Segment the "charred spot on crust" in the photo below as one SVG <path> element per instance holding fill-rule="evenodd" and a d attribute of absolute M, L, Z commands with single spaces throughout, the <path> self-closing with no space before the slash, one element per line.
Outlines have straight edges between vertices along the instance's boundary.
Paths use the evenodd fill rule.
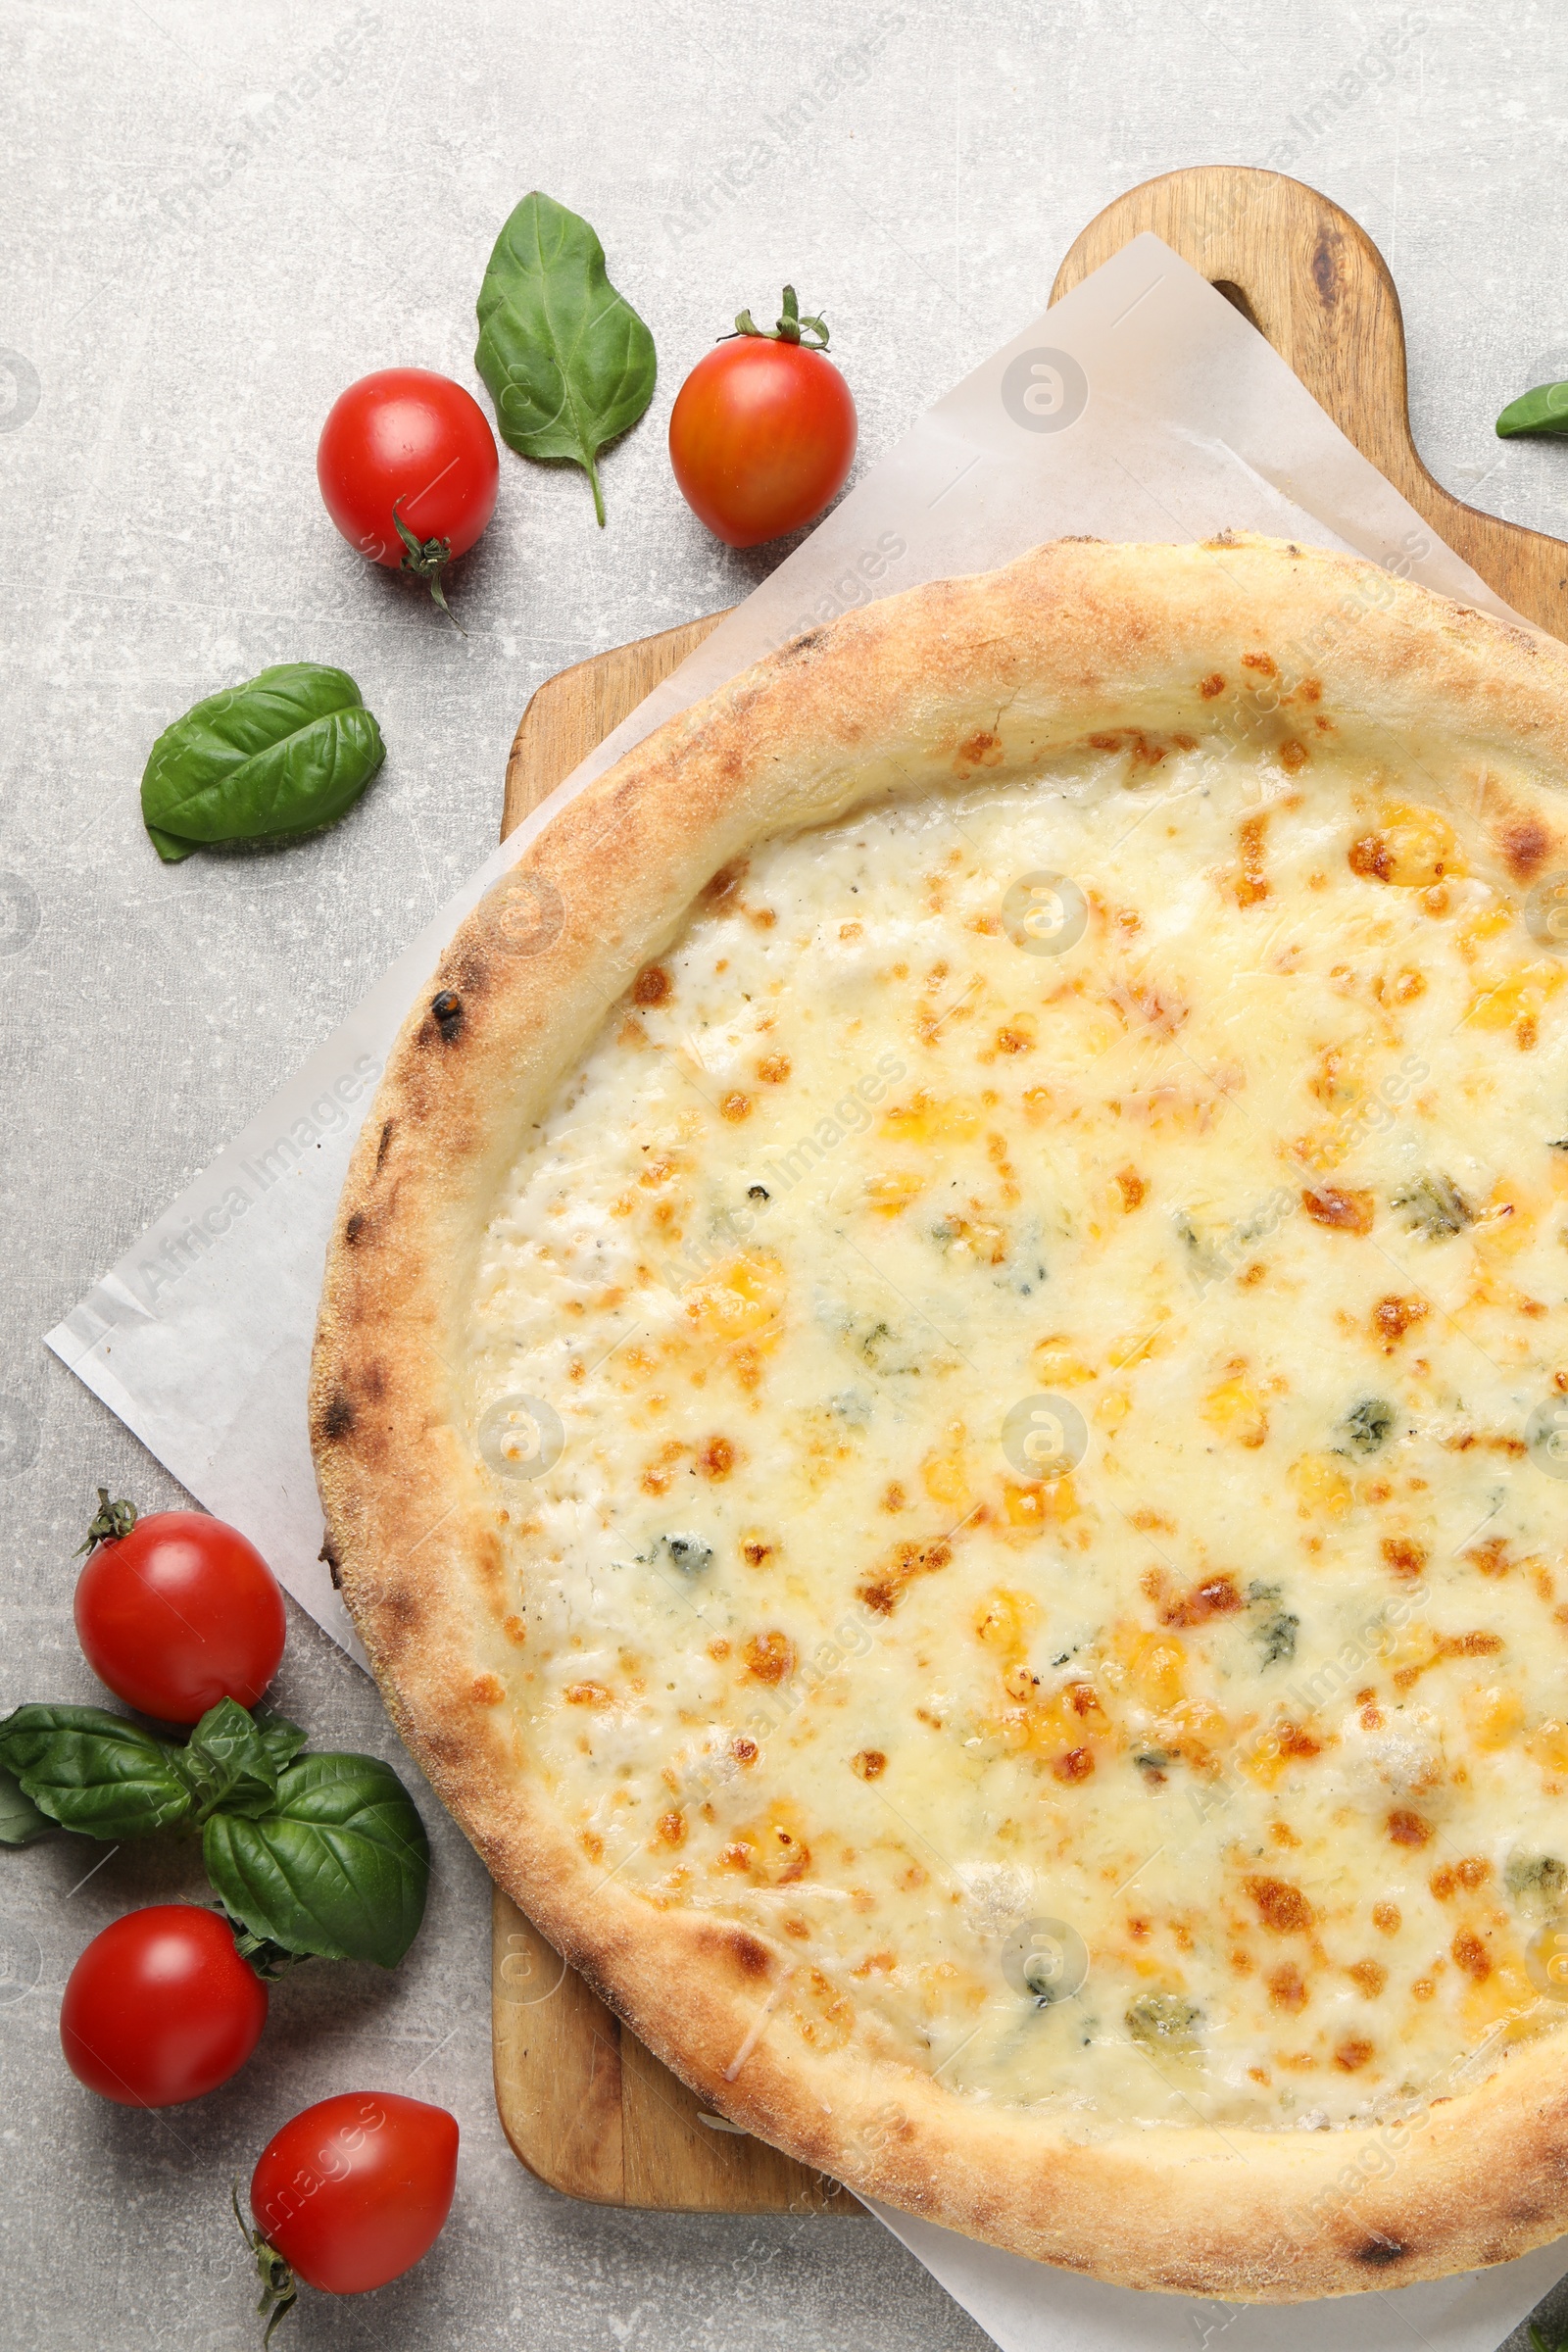
<path fill-rule="evenodd" d="M 488 978 L 488 965 L 484 955 L 470 944 L 459 953 L 453 971 L 460 989 L 466 994 L 482 993 Z"/>
<path fill-rule="evenodd" d="M 380 1361 L 372 1361 L 365 1371 L 362 1384 L 367 1396 L 373 1400 L 381 1398 L 385 1394 L 387 1385 L 385 1367 Z"/>
<path fill-rule="evenodd" d="M 756 1937 L 738 1929 L 728 1938 L 729 1950 L 743 1973 L 752 1978 L 765 1977 L 770 1972 L 770 1956 L 765 1946 Z"/>
<path fill-rule="evenodd" d="M 434 1763 L 460 1775 L 470 1752 L 463 1731 L 432 1731 L 425 1729 L 422 1738 L 422 1749 Z M 406 1611 L 409 1623 L 405 1630 L 411 1631 L 417 1623 L 417 1611 Z"/>
<path fill-rule="evenodd" d="M 423 1614 L 421 1604 L 412 1592 L 395 1584 L 377 1595 L 375 1604 L 377 1616 L 382 1626 L 400 1636 L 411 1636 L 419 1630 Z M 449 1748 L 454 1761 L 461 1756 L 461 1740 L 449 1740 L 448 1735 L 437 1731 L 426 1731 L 424 1744 L 434 1754 L 446 1754 Z"/>
<path fill-rule="evenodd" d="M 1524 816 L 1509 821 L 1501 827 L 1499 845 L 1510 871 L 1517 880 L 1526 881 L 1533 877 L 1551 848 L 1550 837 L 1543 822 L 1533 816 Z"/>
<path fill-rule="evenodd" d="M 732 1961 L 745 1976 L 752 1979 L 766 1979 L 772 1972 L 772 1959 L 767 1947 L 760 1938 L 744 1929 L 727 1927 L 704 1921 L 697 1924 L 696 1940 L 701 1951 L 715 1957 L 722 1956 Z"/>
<path fill-rule="evenodd" d="M 1412 2250 L 1406 2242 L 1374 2230 L 1364 2243 L 1353 2250 L 1352 2259 L 1368 2267 L 1383 2268 L 1406 2259 Z"/>
<path fill-rule="evenodd" d="M 355 1427 L 355 1415 L 351 1401 L 342 1389 L 335 1389 L 327 1403 L 320 1424 L 321 1437 L 326 1441 L 337 1442 L 347 1437 Z"/>
<path fill-rule="evenodd" d="M 327 1565 L 332 1586 L 335 1591 L 342 1592 L 341 1564 L 328 1530 L 324 1535 L 323 1543 L 318 1556 L 318 1560 Z"/>
<path fill-rule="evenodd" d="M 345 1245 L 351 1248 L 357 1246 L 366 1229 L 367 1220 L 364 1211 L 355 1211 L 349 1217 L 344 1225 L 343 1238 Z"/>
<path fill-rule="evenodd" d="M 394 1130 L 395 1121 L 389 1118 L 383 1123 L 377 1149 L 375 1162 L 375 1171 L 379 1173 L 386 1158 Z"/>
<path fill-rule="evenodd" d="M 822 641 L 826 633 L 825 629 L 819 626 L 806 632 L 781 648 L 774 660 L 781 664 L 806 657 Z"/>
<path fill-rule="evenodd" d="M 430 1009 L 443 1042 L 450 1044 L 455 1041 L 462 1028 L 464 1013 L 462 1000 L 455 991 L 449 989 L 440 991 L 431 1002 Z"/>

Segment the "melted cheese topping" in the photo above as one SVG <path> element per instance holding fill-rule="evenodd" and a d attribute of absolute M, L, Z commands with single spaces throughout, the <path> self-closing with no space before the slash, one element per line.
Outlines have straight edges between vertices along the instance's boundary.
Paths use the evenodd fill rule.
<path fill-rule="evenodd" d="M 1240 819 L 1237 772 L 1174 748 L 1155 765 L 1086 753 L 1024 782 L 933 797 L 768 845 L 713 890 L 668 956 L 643 973 L 516 1167 L 486 1239 L 471 1313 L 470 1408 L 492 1467 L 528 1755 L 590 1857 L 624 1887 L 759 1929 L 795 1964 L 766 2031 L 905 2059 L 966 2094 L 1040 2105 L 1082 2132 L 1165 2122 L 1324 2127 L 1454 2087 L 1479 2055 L 1561 2021 L 1558 1899 L 1568 1879 L 1568 1586 L 1560 1551 L 1568 1439 L 1553 1443 L 1568 1236 L 1568 1004 L 1564 968 L 1417 788 L 1316 758 L 1309 781 L 1265 764 Z"/>

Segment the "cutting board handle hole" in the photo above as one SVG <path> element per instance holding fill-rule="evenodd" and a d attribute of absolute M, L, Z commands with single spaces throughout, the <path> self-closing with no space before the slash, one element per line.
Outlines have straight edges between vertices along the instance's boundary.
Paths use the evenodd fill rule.
<path fill-rule="evenodd" d="M 1245 319 L 1259 332 L 1263 331 L 1248 295 L 1238 283 L 1229 279 L 1219 278 L 1210 281 L 1216 291 L 1220 293 Z"/>

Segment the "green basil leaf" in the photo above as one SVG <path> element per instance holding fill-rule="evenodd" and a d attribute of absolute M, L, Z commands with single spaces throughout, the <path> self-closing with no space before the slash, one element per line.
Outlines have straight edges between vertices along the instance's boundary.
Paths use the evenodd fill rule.
<path fill-rule="evenodd" d="M 57 1825 L 41 1812 L 24 1793 L 14 1774 L 0 1767 L 0 1844 L 20 1847 L 53 1832 Z"/>
<path fill-rule="evenodd" d="M 254 1720 L 264 1745 L 277 1772 L 282 1772 L 305 1745 L 308 1735 L 280 1716 L 257 1716 Z"/>
<path fill-rule="evenodd" d="M 141 781 L 142 818 L 161 857 L 174 862 L 205 843 L 284 838 L 313 831 L 337 819 L 350 808 L 381 765 L 385 755 L 378 727 L 347 672 L 310 662 L 272 666 L 246 683 L 204 699 L 165 731 L 155 743 Z"/>
<path fill-rule="evenodd" d="M 230 1812 L 256 1815 L 270 1810 L 276 1799 L 279 1769 L 260 1728 L 245 1708 L 228 1696 L 205 1714 L 192 1732 L 186 1748 L 178 1754 L 177 1762 L 195 1795 L 200 1823 L 220 1807 Z"/>
<path fill-rule="evenodd" d="M 509 218 L 494 247 L 477 301 L 480 333 L 474 362 L 493 399 L 502 435 L 512 449 L 534 460 L 574 462 L 587 471 L 601 527 L 606 517 L 596 463 L 600 451 L 643 416 L 655 389 L 657 367 L 653 337 L 643 320 L 609 283 L 601 241 L 585 220 L 537 191 L 525 197 Z"/>
<path fill-rule="evenodd" d="M 275 1810 L 256 1820 L 216 1812 L 203 1832 L 203 1856 L 209 1877 L 227 1910 L 253 1935 L 294 1951 L 329 1958 L 368 1959 L 391 1969 L 407 1952 L 422 1918 L 428 1880 L 428 1846 L 420 1817 L 396 1775 L 380 1761 L 351 1753 L 307 1755 L 280 1774 Z"/>
<path fill-rule="evenodd" d="M 162 859 L 166 862 L 176 862 L 193 854 L 197 844 L 181 840 L 146 822 L 144 817 L 145 830 Z"/>
<path fill-rule="evenodd" d="M 1568 435 L 1568 380 L 1535 387 L 1507 406 L 1498 417 L 1494 428 L 1498 437 L 1515 437 L 1525 435 Z"/>
<path fill-rule="evenodd" d="M 180 1825 L 193 1812 L 193 1794 L 175 1761 L 178 1751 L 132 1723 L 91 1706 L 26 1705 L 0 1722 L 0 1765 L 15 1775 L 26 1796 L 48 1817 L 68 1829 L 100 1838 L 119 1839 Z"/>

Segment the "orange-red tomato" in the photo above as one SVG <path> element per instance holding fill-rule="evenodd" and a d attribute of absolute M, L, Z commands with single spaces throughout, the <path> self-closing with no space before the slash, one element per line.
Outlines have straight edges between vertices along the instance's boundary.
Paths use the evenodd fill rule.
<path fill-rule="evenodd" d="M 803 344 L 744 333 L 721 343 L 697 364 L 679 392 L 669 421 L 669 448 L 674 474 L 685 500 L 710 530 L 734 548 L 751 547 L 792 531 L 820 512 L 842 486 L 853 463 L 858 433 L 856 407 L 844 377 L 828 358 Z"/>

